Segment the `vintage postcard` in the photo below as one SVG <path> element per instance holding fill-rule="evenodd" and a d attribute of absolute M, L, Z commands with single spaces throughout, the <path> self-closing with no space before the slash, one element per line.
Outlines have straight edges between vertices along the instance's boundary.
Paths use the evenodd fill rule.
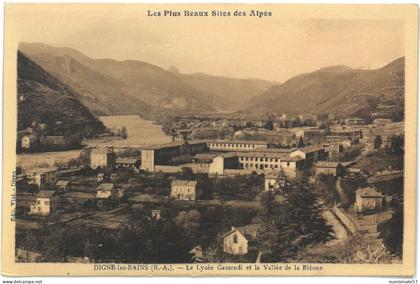
<path fill-rule="evenodd" d="M 12 276 L 94 275 L 111 276 L 127 275 L 148 276 L 290 275 L 407 276 L 415 274 L 416 190 L 416 137 L 418 9 L 415 5 L 161 4 L 6 4 L 5 8 L 2 229 L 2 274 Z"/>

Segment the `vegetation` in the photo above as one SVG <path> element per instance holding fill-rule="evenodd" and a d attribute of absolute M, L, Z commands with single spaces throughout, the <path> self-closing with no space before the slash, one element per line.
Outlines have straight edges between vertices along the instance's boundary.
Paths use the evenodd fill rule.
<path fill-rule="evenodd" d="M 272 202 L 266 203 L 266 207 L 272 207 L 266 211 L 271 215 L 265 216 L 269 221 L 267 224 L 268 227 L 265 234 L 266 240 L 265 254 L 263 256 L 264 262 L 291 262 L 296 260 L 300 250 L 310 245 L 324 242 L 332 238 L 332 231 L 329 225 L 327 225 L 321 215 L 321 209 L 316 195 L 308 185 L 301 181 L 286 184 L 283 189 L 284 195 L 284 202 L 279 206 Z"/>

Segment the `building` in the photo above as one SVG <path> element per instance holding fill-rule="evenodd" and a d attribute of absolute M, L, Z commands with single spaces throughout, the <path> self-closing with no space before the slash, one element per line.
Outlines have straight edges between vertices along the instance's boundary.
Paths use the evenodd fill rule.
<path fill-rule="evenodd" d="M 161 210 L 152 210 L 151 213 L 151 218 L 157 220 L 161 219 Z"/>
<path fill-rule="evenodd" d="M 258 141 L 236 140 L 215 140 L 213 141 L 208 141 L 207 144 L 209 150 L 214 151 L 251 151 L 257 149 L 267 149 L 269 144 L 265 141 Z"/>
<path fill-rule="evenodd" d="M 196 181 L 180 180 L 173 180 L 171 184 L 171 190 L 170 197 L 174 199 L 183 200 L 196 200 L 197 183 Z"/>
<path fill-rule="evenodd" d="M 111 147 L 108 149 L 94 149 L 91 151 L 90 158 L 90 164 L 91 168 L 95 169 L 100 168 L 108 168 L 106 167 L 113 168 L 115 165 L 116 158 L 116 154 Z"/>
<path fill-rule="evenodd" d="M 352 118 L 348 118 L 344 119 L 344 123 L 347 125 L 361 125 L 366 123 L 366 121 L 364 119 L 356 117 L 350 117 Z"/>
<path fill-rule="evenodd" d="M 31 173 L 26 176 L 27 180 L 29 184 L 36 184 L 40 190 L 42 190 L 46 188 L 50 185 L 55 185 L 56 181 L 56 172 L 52 170 L 45 170 L 47 171 L 43 171 Z"/>
<path fill-rule="evenodd" d="M 27 149 L 31 149 L 35 147 L 37 144 L 38 140 L 36 136 L 32 135 L 26 135 L 22 137 L 21 142 L 21 148 Z"/>
<path fill-rule="evenodd" d="M 98 173 L 97 176 L 96 180 L 98 181 L 96 182 L 102 182 L 104 180 L 105 174 L 103 173 Z"/>
<path fill-rule="evenodd" d="M 345 169 L 342 164 L 338 162 L 322 161 L 317 161 L 315 165 L 314 166 L 314 172 L 315 176 L 322 174 L 326 175 L 341 176 L 345 173 Z"/>
<path fill-rule="evenodd" d="M 363 213 L 369 211 L 378 211 L 382 209 L 383 198 L 382 194 L 375 189 L 371 187 L 366 187 L 364 188 L 359 188 L 356 192 L 355 208 L 358 213 Z"/>
<path fill-rule="evenodd" d="M 389 118 L 375 118 L 373 122 L 374 124 L 385 125 L 393 122 L 393 120 Z"/>
<path fill-rule="evenodd" d="M 97 187 L 96 198 L 101 199 L 106 199 L 111 197 L 114 198 L 118 197 L 117 191 L 114 184 L 112 183 L 102 183 Z"/>
<path fill-rule="evenodd" d="M 42 145 L 49 146 L 63 146 L 66 144 L 64 136 L 42 136 L 40 140 L 40 142 Z"/>
<path fill-rule="evenodd" d="M 285 179 L 279 179 L 279 174 L 275 172 L 272 172 L 265 175 L 264 191 L 276 191 L 280 190 L 282 186 L 284 186 Z"/>
<path fill-rule="evenodd" d="M 328 159 L 329 161 L 338 162 L 340 157 L 340 144 L 338 143 L 328 143 L 323 145 L 325 149 L 328 153 Z"/>
<path fill-rule="evenodd" d="M 206 141 L 202 140 L 194 140 L 186 142 L 180 141 L 176 141 L 169 143 L 157 145 L 153 145 L 145 147 L 141 150 L 141 168 L 142 170 L 154 172 L 156 165 L 166 165 L 172 158 L 179 157 L 182 155 L 194 155 L 198 153 L 202 153 L 208 150 Z"/>
<path fill-rule="evenodd" d="M 299 157 L 304 160 L 305 166 L 308 167 L 315 163 L 319 160 L 325 160 L 327 156 L 327 153 L 324 148 L 323 145 L 318 144 L 316 145 L 311 145 L 299 148 L 294 151 L 289 155 L 292 157 Z"/>
<path fill-rule="evenodd" d="M 115 167 L 118 168 L 129 168 L 138 169 L 140 166 L 140 160 L 136 158 L 116 158 L 115 163 Z"/>
<path fill-rule="evenodd" d="M 68 181 L 63 180 L 59 180 L 58 182 L 57 180 L 56 186 L 59 191 L 68 191 L 70 187 L 70 182 Z"/>
<path fill-rule="evenodd" d="M 298 156 L 291 157 L 291 154 L 297 149 L 268 149 L 263 151 L 243 152 L 235 152 L 235 154 L 238 158 L 242 169 L 246 170 L 267 171 L 276 171 L 278 172 L 282 170 L 287 176 L 291 178 L 295 178 L 300 171 L 304 169 L 304 159 Z"/>
<path fill-rule="evenodd" d="M 223 243 L 223 251 L 228 254 L 235 255 L 244 255 L 248 254 L 250 247 L 251 243 L 257 241 L 262 227 L 260 224 L 252 224 L 242 227 L 232 227 L 230 231 L 222 235 Z"/>
<path fill-rule="evenodd" d="M 41 190 L 36 196 L 30 208 L 30 213 L 33 214 L 38 215 L 47 216 L 55 212 L 57 209 L 59 205 L 59 198 L 54 191 L 48 190 Z"/>

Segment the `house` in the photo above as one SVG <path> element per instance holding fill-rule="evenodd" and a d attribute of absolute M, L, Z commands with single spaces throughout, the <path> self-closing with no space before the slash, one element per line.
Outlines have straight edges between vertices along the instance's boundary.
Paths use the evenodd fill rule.
<path fill-rule="evenodd" d="M 324 161 L 317 161 L 315 165 L 314 166 L 314 172 L 315 176 L 322 174 L 326 175 L 341 176 L 345 173 L 345 169 L 342 164 L 338 162 Z"/>
<path fill-rule="evenodd" d="M 70 186 L 70 182 L 68 181 L 63 180 L 59 180 L 56 184 L 57 189 L 61 191 L 68 191 Z"/>
<path fill-rule="evenodd" d="M 27 179 L 29 184 L 36 184 L 40 190 L 47 188 L 48 185 L 54 185 L 56 180 L 56 172 L 52 170 L 45 170 L 47 171 L 42 171 L 31 173 L 27 175 Z"/>
<path fill-rule="evenodd" d="M 106 199 L 111 197 L 114 198 L 118 197 L 117 191 L 114 184 L 112 183 L 102 183 L 97 187 L 96 198 L 99 199 Z"/>
<path fill-rule="evenodd" d="M 32 135 L 26 135 L 22 137 L 21 142 L 21 148 L 27 149 L 31 149 L 35 147 L 37 145 L 37 141 L 38 141 L 36 136 Z"/>
<path fill-rule="evenodd" d="M 256 242 L 263 227 L 259 224 L 252 224 L 242 227 L 232 227 L 230 231 L 222 235 L 223 243 L 223 251 L 228 254 L 235 255 L 244 255 L 248 254 L 251 244 Z"/>
<path fill-rule="evenodd" d="M 279 174 L 275 172 L 272 172 L 265 175 L 264 191 L 276 191 L 280 189 L 282 185 L 283 187 L 284 185 L 284 181 L 282 178 L 279 184 Z"/>
<path fill-rule="evenodd" d="M 47 216 L 56 211 L 58 207 L 59 203 L 59 198 L 54 191 L 48 190 L 41 190 L 36 196 L 30 208 L 30 213 L 33 214 L 38 215 Z"/>
<path fill-rule="evenodd" d="M 322 160 L 326 158 L 327 154 L 327 153 L 324 148 L 323 145 L 315 144 L 317 145 L 311 145 L 302 147 L 297 149 L 289 155 L 292 157 L 299 157 L 305 160 L 305 166 L 307 167 L 312 165 L 312 164 L 317 162 L 318 160 Z"/>
<path fill-rule="evenodd" d="M 90 158 L 90 164 L 91 168 L 95 169 L 100 168 L 105 168 L 109 167 L 111 168 L 115 166 L 116 156 L 116 154 L 111 147 L 107 149 L 95 149 L 91 151 Z"/>
<path fill-rule="evenodd" d="M 196 191 L 197 183 L 196 181 L 180 180 L 173 180 L 171 184 L 171 195 L 170 193 L 171 198 L 181 200 L 196 200 Z"/>
<path fill-rule="evenodd" d="M 364 188 L 359 188 L 356 192 L 355 208 L 358 213 L 362 213 L 368 211 L 377 211 L 382 209 L 383 201 L 383 195 L 375 189 L 371 187 L 366 187 Z"/>
<path fill-rule="evenodd" d="M 189 253 L 192 255 L 191 259 L 193 263 L 201 263 L 205 262 L 205 256 L 201 246 L 199 245 L 197 246 L 196 246 L 192 249 L 191 249 Z"/>
<path fill-rule="evenodd" d="M 97 176 L 96 180 L 98 181 L 96 182 L 102 182 L 104 180 L 105 174 L 103 173 L 98 173 Z"/>
<path fill-rule="evenodd" d="M 116 182 L 118 178 L 118 174 L 117 173 L 113 173 L 110 175 L 110 179 L 112 182 Z"/>
<path fill-rule="evenodd" d="M 151 218 L 154 219 L 158 220 L 161 219 L 161 210 L 152 210 L 151 213 Z"/>
<path fill-rule="evenodd" d="M 352 117 L 344 119 L 344 123 L 347 125 L 358 125 L 365 124 L 365 120 L 362 118 L 355 117 Z"/>

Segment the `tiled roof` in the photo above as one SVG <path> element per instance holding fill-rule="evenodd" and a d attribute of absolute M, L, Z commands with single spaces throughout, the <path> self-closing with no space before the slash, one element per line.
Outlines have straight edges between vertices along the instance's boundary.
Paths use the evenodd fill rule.
<path fill-rule="evenodd" d="M 114 186 L 114 184 L 110 183 L 104 183 L 100 184 L 97 188 L 97 190 L 105 191 L 109 191 L 113 190 Z"/>
<path fill-rule="evenodd" d="M 317 161 L 315 165 L 315 167 L 324 168 L 335 168 L 341 163 L 337 162 L 323 161 Z"/>
<path fill-rule="evenodd" d="M 49 198 L 55 194 L 55 191 L 49 190 L 41 190 L 41 192 L 40 190 L 36 196 L 38 198 Z"/>
<path fill-rule="evenodd" d="M 194 186 L 194 188 L 197 184 L 197 181 L 181 180 L 175 180 L 173 181 L 172 181 L 171 185 L 174 186 Z"/>
<path fill-rule="evenodd" d="M 255 234 L 263 228 L 263 225 L 261 224 L 251 224 L 241 227 L 232 227 L 232 229 L 226 233 L 222 235 L 222 238 L 224 238 L 232 233 L 236 231 L 238 231 L 244 236 L 249 239 L 255 239 Z"/>
<path fill-rule="evenodd" d="M 60 180 L 55 184 L 58 186 L 67 186 L 69 183 L 69 181 L 61 180 Z"/>
<path fill-rule="evenodd" d="M 119 164 L 135 164 L 138 160 L 139 159 L 133 158 L 116 158 L 116 163 Z"/>
<path fill-rule="evenodd" d="M 370 187 L 366 187 L 364 188 L 360 188 L 356 191 L 356 195 L 368 197 L 382 197 L 382 194 L 375 190 L 374 188 Z"/>
<path fill-rule="evenodd" d="M 301 151 L 305 153 L 309 153 L 321 150 L 323 149 L 323 146 L 318 144 L 314 145 L 311 145 L 302 147 L 297 149 L 297 151 Z"/>

